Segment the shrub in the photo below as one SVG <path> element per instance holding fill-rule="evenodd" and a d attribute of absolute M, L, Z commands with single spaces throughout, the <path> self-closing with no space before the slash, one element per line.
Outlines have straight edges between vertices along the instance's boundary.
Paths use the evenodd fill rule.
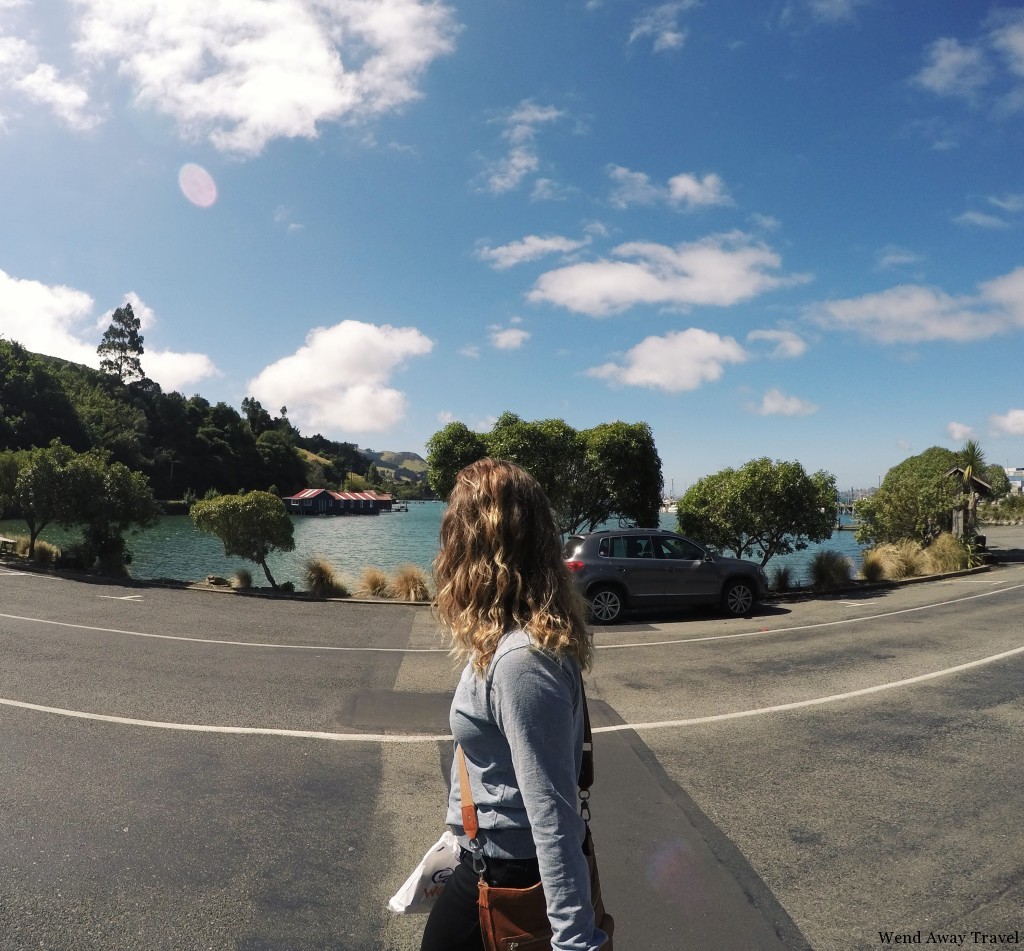
<path fill-rule="evenodd" d="M 290 594 L 295 592 L 295 587 L 294 582 L 290 581 L 282 582 L 279 587 L 281 592 Z"/>
<path fill-rule="evenodd" d="M 249 590 L 252 586 L 252 574 L 247 568 L 240 568 L 233 575 L 230 583 L 232 588 L 236 590 Z"/>
<path fill-rule="evenodd" d="M 773 570 L 771 578 L 771 589 L 776 592 L 786 592 L 791 590 L 793 586 L 793 576 L 792 569 L 788 566 L 778 566 Z"/>
<path fill-rule="evenodd" d="M 937 537 L 925 552 L 928 573 L 944 573 L 962 570 L 968 566 L 968 551 L 965 545 L 951 534 L 943 533 Z"/>
<path fill-rule="evenodd" d="M 360 591 L 363 595 L 383 598 L 390 597 L 390 589 L 387 576 L 382 570 L 374 567 L 368 567 L 363 570 L 361 578 Z"/>
<path fill-rule="evenodd" d="M 37 538 L 34 549 L 33 558 L 33 563 L 41 567 L 52 567 L 58 564 L 61 556 L 61 550 L 55 545 L 49 542 Z M 28 544 L 26 539 L 25 553 L 27 554 Z"/>
<path fill-rule="evenodd" d="M 339 577 L 333 565 L 320 555 L 313 555 L 306 560 L 304 564 L 305 581 L 307 590 L 315 597 L 324 598 L 347 597 L 350 593 Z"/>
<path fill-rule="evenodd" d="M 95 570 L 101 575 L 116 578 L 126 578 L 130 577 L 127 565 L 128 561 L 123 553 L 117 550 L 110 550 L 100 553 L 95 559 Z"/>
<path fill-rule="evenodd" d="M 810 565 L 810 569 L 812 586 L 817 590 L 834 590 L 849 585 L 852 575 L 852 566 L 849 560 L 841 553 L 831 550 L 823 549 L 815 553 Z"/>
<path fill-rule="evenodd" d="M 883 559 L 877 549 L 869 549 L 862 552 L 861 575 L 867 582 L 877 582 L 885 579 L 885 565 Z"/>
<path fill-rule="evenodd" d="M 894 580 L 918 576 L 924 574 L 926 569 L 926 557 L 921 544 L 909 538 L 899 541 L 878 546 L 875 550 L 883 564 L 885 577 Z"/>
<path fill-rule="evenodd" d="M 392 584 L 393 595 L 397 600 L 418 601 L 429 601 L 431 597 L 425 573 L 418 566 L 412 565 L 401 566 L 396 572 Z"/>

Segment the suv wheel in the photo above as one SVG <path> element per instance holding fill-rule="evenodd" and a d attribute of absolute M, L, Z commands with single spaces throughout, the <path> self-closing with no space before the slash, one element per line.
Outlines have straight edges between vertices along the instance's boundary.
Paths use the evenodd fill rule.
<path fill-rule="evenodd" d="M 744 581 L 734 581 L 726 587 L 722 600 L 722 606 L 726 613 L 733 617 L 745 617 L 750 615 L 755 601 L 754 591 L 750 584 Z"/>
<path fill-rule="evenodd" d="M 605 624 L 613 624 L 620 618 L 624 607 L 622 595 L 617 589 L 610 587 L 599 587 L 592 592 L 589 599 L 590 613 L 595 621 Z"/>

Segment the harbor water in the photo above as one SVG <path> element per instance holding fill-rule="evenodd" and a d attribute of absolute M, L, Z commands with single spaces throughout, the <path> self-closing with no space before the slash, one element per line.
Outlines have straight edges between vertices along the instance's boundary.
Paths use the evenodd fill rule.
<path fill-rule="evenodd" d="M 295 551 L 275 554 L 268 560 L 276 582 L 292 581 L 298 589 L 302 587 L 302 565 L 310 555 L 320 555 L 332 563 L 350 586 L 356 585 L 364 568 L 375 567 L 390 572 L 403 565 L 414 564 L 428 572 L 437 549 L 439 527 L 445 504 L 438 502 L 410 502 L 407 511 L 371 516 L 319 517 L 294 517 Z M 129 571 L 134 578 L 197 581 L 211 574 L 230 578 L 237 569 L 248 568 L 257 586 L 266 584 L 260 567 L 238 558 L 227 558 L 218 538 L 198 532 L 188 516 L 165 516 L 155 527 L 129 536 L 128 544 L 133 556 Z M 856 541 L 854 531 L 836 531 L 830 540 L 787 556 L 775 556 L 766 567 L 770 575 L 777 566 L 789 566 L 795 583 L 807 582 L 809 563 L 816 551 L 822 548 L 838 551 L 850 559 L 855 571 L 859 568 L 861 548 Z M 46 528 L 40 537 L 59 545 L 76 540 L 77 535 L 54 526 Z M 12 536 L 28 534 L 23 521 L 0 521 L 0 535 Z M 675 531 L 675 512 L 661 512 L 660 527 Z"/>

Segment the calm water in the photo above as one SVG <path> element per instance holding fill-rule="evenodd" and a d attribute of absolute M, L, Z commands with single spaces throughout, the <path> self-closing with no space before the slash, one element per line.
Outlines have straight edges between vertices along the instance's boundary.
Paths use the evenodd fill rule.
<path fill-rule="evenodd" d="M 406 564 L 416 564 L 428 572 L 436 550 L 440 521 L 444 506 L 441 502 L 410 503 L 408 512 L 354 517 L 294 517 L 296 549 L 291 553 L 274 555 L 268 560 L 277 583 L 290 580 L 302 588 L 302 564 L 309 555 L 318 554 L 328 559 L 351 584 L 356 582 L 364 567 L 373 566 L 389 571 Z M 128 537 L 128 543 L 133 553 L 131 576 L 141 579 L 166 578 L 198 581 L 210 573 L 227 577 L 242 567 L 252 571 L 255 585 L 265 584 L 260 567 L 239 558 L 226 558 L 218 538 L 197 532 L 188 516 L 166 516 L 155 528 Z M 769 574 L 777 566 L 790 565 L 797 582 L 807 581 L 809 561 L 819 546 L 844 553 L 859 569 L 861 548 L 850 531 L 835 532 L 831 540 L 790 556 L 772 558 L 767 567 Z M 74 540 L 76 534 L 49 527 L 40 537 L 59 544 Z M 27 534 L 24 522 L 0 521 L 0 535 Z M 675 530 L 675 513 L 661 513 L 661 528 Z"/>

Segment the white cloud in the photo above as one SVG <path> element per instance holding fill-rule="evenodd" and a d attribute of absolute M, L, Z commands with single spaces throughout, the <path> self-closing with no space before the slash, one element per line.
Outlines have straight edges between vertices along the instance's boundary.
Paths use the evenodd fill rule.
<path fill-rule="evenodd" d="M 88 111 L 89 93 L 84 86 L 61 78 L 56 68 L 50 64 L 39 62 L 39 54 L 36 47 L 22 39 L 11 36 L 0 36 L 0 88 L 19 94 L 32 103 L 46 106 L 70 127 L 77 130 L 88 130 L 98 124 L 99 118 Z"/>
<path fill-rule="evenodd" d="M 411 357 L 430 353 L 433 342 L 416 329 L 374 325 L 352 320 L 346 320 L 331 327 L 314 329 L 307 335 L 304 347 L 267 367 L 247 384 L 247 391 L 266 405 L 287 405 L 293 418 L 305 428 L 319 428 L 329 432 L 359 432 L 387 430 L 402 419 L 406 408 L 406 395 L 388 385 L 393 373 Z"/>
<path fill-rule="evenodd" d="M 222 375 L 209 356 L 199 353 L 166 351 L 146 349 L 141 361 L 146 376 L 155 381 L 165 390 L 181 391 L 186 387 L 208 378 Z"/>
<path fill-rule="evenodd" d="M 480 355 L 480 349 L 479 345 L 473 344 L 467 344 L 458 349 L 457 353 L 462 356 L 472 359 L 477 359 Z"/>
<path fill-rule="evenodd" d="M 455 420 L 454 412 L 449 411 L 440 411 L 437 415 L 437 421 L 445 425 Z"/>
<path fill-rule="evenodd" d="M 1007 194 L 1002 196 L 989 196 L 988 200 L 991 204 L 1005 212 L 1013 214 L 1020 213 L 1024 213 L 1024 194 Z"/>
<path fill-rule="evenodd" d="M 730 205 L 734 203 L 719 175 L 712 173 L 705 174 L 702 178 L 690 173 L 680 173 L 669 179 L 667 186 L 662 186 L 653 182 L 647 174 L 613 164 L 608 166 L 608 174 L 614 184 L 609 200 L 613 207 L 621 209 L 636 205 L 665 204 L 690 211 L 701 207 Z"/>
<path fill-rule="evenodd" d="M 1024 436 L 1024 409 L 1011 409 L 1006 414 L 989 416 L 989 423 L 997 433 L 1014 436 Z"/>
<path fill-rule="evenodd" d="M 521 348 L 532 335 L 527 331 L 517 328 L 508 328 L 492 327 L 490 335 L 491 344 L 497 349 L 506 350 L 516 350 Z"/>
<path fill-rule="evenodd" d="M 0 270 L 0 327 L 5 338 L 19 342 L 31 351 L 53 356 L 96 367 L 99 363 L 96 348 L 97 344 L 82 338 L 82 332 L 92 332 L 93 299 L 86 293 L 63 285 L 50 286 L 34 280 L 18 279 Z"/>
<path fill-rule="evenodd" d="M 518 241 L 494 248 L 483 246 L 476 251 L 477 257 L 490 263 L 495 270 L 505 270 L 518 264 L 535 260 L 550 254 L 567 254 L 586 246 L 590 240 L 576 240 L 561 236 L 544 236 L 530 235 Z"/>
<path fill-rule="evenodd" d="M 748 333 L 747 338 L 749 342 L 763 340 L 775 345 L 771 355 L 772 359 L 795 359 L 803 355 L 807 349 L 807 342 L 795 332 L 784 330 L 756 330 Z"/>
<path fill-rule="evenodd" d="M 630 45 L 642 39 L 651 39 L 653 52 L 663 52 L 680 48 L 687 38 L 688 31 L 679 27 L 678 20 L 681 13 L 696 5 L 697 0 L 677 0 L 651 8 L 635 19 L 629 38 Z"/>
<path fill-rule="evenodd" d="M 1010 227 L 1009 223 L 1003 219 L 996 216 L 976 211 L 967 211 L 958 216 L 953 219 L 955 223 L 963 225 L 995 230 L 1000 229 L 1005 229 Z"/>
<path fill-rule="evenodd" d="M 963 342 L 982 339 L 1024 327 L 1024 266 L 979 286 L 977 295 L 950 295 L 939 289 L 914 285 L 906 285 L 852 299 L 828 301 L 812 306 L 808 314 L 819 324 L 831 329 L 857 332 L 866 337 L 885 344 L 910 343 L 943 340 Z"/>
<path fill-rule="evenodd" d="M 960 97 L 972 103 L 979 103 L 981 91 L 985 91 L 993 107 L 993 115 L 1004 118 L 1024 110 L 1024 11 L 1003 9 L 994 11 L 985 21 L 985 32 L 973 42 L 965 43 L 955 38 L 945 37 L 934 42 L 927 50 L 928 64 L 912 79 L 916 84 L 938 95 Z"/>
<path fill-rule="evenodd" d="M 134 87 L 136 103 L 171 116 L 187 138 L 206 136 L 218 150 L 254 155 L 275 138 L 316 137 L 321 122 L 364 117 L 396 109 L 421 95 L 416 83 L 433 60 L 452 51 L 457 29 L 450 6 L 419 0 L 279 0 L 274 3 L 245 0 L 212 3 L 200 0 L 74 0 L 81 13 L 78 54 L 94 65 L 110 65 Z"/>
<path fill-rule="evenodd" d="M 669 180 L 669 192 L 673 204 L 681 204 L 690 209 L 703 206 L 724 205 L 734 204 L 726 190 L 723 182 L 717 174 L 707 174 L 700 178 L 694 175 L 684 173 L 675 176 Z"/>
<path fill-rule="evenodd" d="M 649 336 L 625 353 L 623 364 L 609 363 L 588 369 L 586 375 L 616 384 L 651 388 L 673 393 L 697 389 L 704 383 L 717 380 L 723 375 L 726 364 L 743 363 L 748 356 L 739 343 L 733 339 L 695 328 L 660 336 Z"/>
<path fill-rule="evenodd" d="M 885 270 L 889 270 L 920 263 L 924 260 L 923 256 L 907 249 L 892 244 L 882 249 L 878 254 L 878 268 Z"/>
<path fill-rule="evenodd" d="M 941 38 L 930 45 L 927 55 L 928 63 L 913 79 L 918 85 L 936 94 L 966 97 L 973 97 L 991 79 L 991 70 L 987 63 L 984 51 L 977 46 L 961 44 L 956 38 Z"/>
<path fill-rule="evenodd" d="M 100 365 L 97 348 L 102 332 L 109 327 L 113 310 L 109 310 L 98 318 L 92 317 L 94 302 L 89 294 L 61 285 L 49 286 L 36 281 L 17 279 L 0 270 L 0 327 L 5 338 L 19 342 L 31 351 L 58 357 L 96 368 Z M 220 373 L 209 356 L 198 353 L 181 353 L 144 347 L 142 364 L 145 374 L 166 389 L 175 389 Z M 154 312 L 132 291 L 125 296 L 123 303 L 130 303 L 143 329 L 152 327 L 156 320 Z"/>
<path fill-rule="evenodd" d="M 509 150 L 503 158 L 491 164 L 484 174 L 486 190 L 498 194 L 514 190 L 528 176 L 539 169 L 540 161 L 535 142 L 538 131 L 541 126 L 556 122 L 565 117 L 566 113 L 552 106 L 541 106 L 530 100 L 524 100 L 500 121 L 506 126 L 501 136 L 509 143 Z"/>
<path fill-rule="evenodd" d="M 975 432 L 973 428 L 968 425 L 954 421 L 951 421 L 947 426 L 947 432 L 952 440 L 958 442 L 974 438 Z"/>
<path fill-rule="evenodd" d="M 603 260 L 570 265 L 542 274 L 527 297 L 534 302 L 547 302 L 593 316 L 607 316 L 637 305 L 649 305 L 685 308 L 694 305 L 730 306 L 776 288 L 807 282 L 809 278 L 800 275 L 778 276 L 770 273 L 779 268 L 782 259 L 771 249 L 742 232 L 731 232 L 672 247 L 649 242 L 633 242 L 620 245 L 611 252 L 618 260 Z"/>
<path fill-rule="evenodd" d="M 774 388 L 765 393 L 760 404 L 754 408 L 756 414 L 764 416 L 774 415 L 791 416 L 802 416 L 814 414 L 819 409 L 816 405 L 794 396 L 788 396 L 778 389 Z"/>

